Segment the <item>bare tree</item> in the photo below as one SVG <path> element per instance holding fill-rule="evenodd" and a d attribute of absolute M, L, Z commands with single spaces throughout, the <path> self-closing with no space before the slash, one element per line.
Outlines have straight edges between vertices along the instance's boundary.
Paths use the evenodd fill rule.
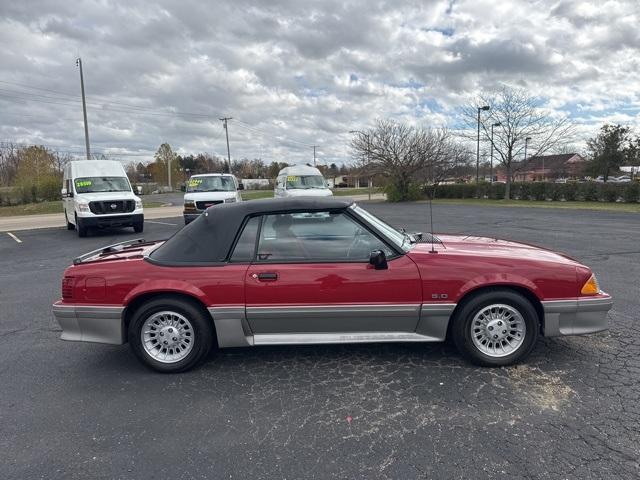
<path fill-rule="evenodd" d="M 478 118 L 478 107 L 489 106 L 490 110 L 480 115 L 480 128 L 483 141 L 491 141 L 491 126 L 494 125 L 494 146 L 498 161 L 504 166 L 506 175 L 505 199 L 510 199 L 510 186 L 518 164 L 517 160 L 523 156 L 526 143 L 528 148 L 528 156 L 538 156 L 573 140 L 574 127 L 567 118 L 555 118 L 548 112 L 541 108 L 540 101 L 522 89 L 516 89 L 505 86 L 497 92 L 483 93 L 463 108 L 463 116 L 468 128 L 474 134 L 464 134 L 469 138 L 475 138 Z"/>
<path fill-rule="evenodd" d="M 462 161 L 469 159 L 454 141 L 450 133 L 444 129 L 432 129 L 418 128 L 390 120 L 378 120 L 375 127 L 365 132 L 355 132 L 351 145 L 354 156 L 361 172 L 365 171 L 369 176 L 380 175 L 387 179 L 400 201 L 411 199 L 411 187 L 419 187 L 427 183 L 437 183 L 447 176 L 450 171 Z"/>

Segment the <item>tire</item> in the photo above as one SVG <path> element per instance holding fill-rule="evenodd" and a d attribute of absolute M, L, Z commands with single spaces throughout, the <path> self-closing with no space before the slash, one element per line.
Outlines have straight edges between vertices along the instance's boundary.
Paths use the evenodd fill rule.
<path fill-rule="evenodd" d="M 83 238 L 87 236 L 88 232 L 88 227 L 84 225 L 83 226 L 82 220 L 77 217 L 77 214 L 75 217 L 76 223 L 76 227 L 78 234 L 78 236 Z"/>
<path fill-rule="evenodd" d="M 203 307 L 194 302 L 173 297 L 152 299 L 136 310 L 132 317 L 128 331 L 128 341 L 134 353 L 142 363 L 154 370 L 163 373 L 175 373 L 188 371 L 204 360 L 208 355 L 215 343 L 212 321 L 210 317 Z M 181 329 L 177 330 L 174 325 L 182 325 Z M 168 346 L 161 345 L 168 341 Z"/>
<path fill-rule="evenodd" d="M 509 290 L 488 290 L 477 294 L 463 304 L 454 317 L 451 332 L 454 343 L 461 354 L 469 361 L 477 365 L 488 367 L 508 366 L 522 361 L 529 355 L 537 340 L 539 329 L 539 320 L 535 309 L 529 300 L 517 293 Z"/>
<path fill-rule="evenodd" d="M 69 222 L 68 219 L 66 209 L 64 213 L 65 214 L 65 218 L 67 229 L 68 230 L 75 230 L 75 226 L 74 224 Z"/>
<path fill-rule="evenodd" d="M 134 222 L 133 228 L 135 233 L 142 233 L 144 229 L 144 222 L 136 222 L 135 224 Z"/>

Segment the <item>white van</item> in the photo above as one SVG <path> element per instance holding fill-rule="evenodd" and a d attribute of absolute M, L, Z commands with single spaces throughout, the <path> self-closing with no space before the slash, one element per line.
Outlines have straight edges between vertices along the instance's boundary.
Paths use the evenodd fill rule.
<path fill-rule="evenodd" d="M 332 191 L 328 188 L 328 184 L 318 169 L 310 166 L 303 165 L 301 166 L 292 166 L 282 169 L 277 176 L 274 192 L 275 197 L 314 196 L 333 196 Z"/>
<path fill-rule="evenodd" d="M 76 229 L 80 237 L 85 237 L 90 227 L 132 227 L 136 233 L 142 232 L 144 223 L 142 200 L 134 194 L 122 164 L 117 161 L 94 160 L 70 161 L 65 167 L 64 172 L 62 194 L 66 225 L 69 230 Z"/>
<path fill-rule="evenodd" d="M 242 183 L 239 183 L 235 176 L 230 174 L 200 174 L 191 176 L 186 185 L 184 199 L 184 217 L 185 225 L 196 219 L 201 214 L 210 206 L 226 203 L 241 202 L 242 198 L 239 191 L 243 189 Z"/>

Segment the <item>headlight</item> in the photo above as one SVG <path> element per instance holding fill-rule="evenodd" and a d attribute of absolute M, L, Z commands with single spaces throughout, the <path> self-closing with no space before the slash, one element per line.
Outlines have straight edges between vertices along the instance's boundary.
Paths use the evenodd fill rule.
<path fill-rule="evenodd" d="M 190 200 L 186 200 L 185 202 L 184 200 L 184 210 L 187 211 L 196 211 L 195 201 Z"/>
<path fill-rule="evenodd" d="M 78 203 L 77 206 L 79 212 L 88 212 L 90 211 L 89 204 L 85 202 L 86 203 Z"/>
<path fill-rule="evenodd" d="M 140 200 L 136 200 L 135 203 L 135 209 L 142 209 L 143 207 L 142 201 Z"/>
<path fill-rule="evenodd" d="M 225 199 L 225 203 L 232 203 L 236 202 L 236 198 L 234 197 L 229 198 Z"/>
<path fill-rule="evenodd" d="M 581 295 L 595 295 L 599 293 L 600 289 L 596 278 L 593 273 L 591 276 L 583 286 L 581 290 Z"/>

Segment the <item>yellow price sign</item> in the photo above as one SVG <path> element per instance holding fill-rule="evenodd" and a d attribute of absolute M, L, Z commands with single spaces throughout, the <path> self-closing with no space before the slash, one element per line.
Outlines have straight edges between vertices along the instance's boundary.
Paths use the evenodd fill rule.
<path fill-rule="evenodd" d="M 78 188 L 89 187 L 92 185 L 92 181 L 90 180 L 76 180 L 75 184 L 77 189 Z"/>
<path fill-rule="evenodd" d="M 296 182 L 299 178 L 298 176 L 287 176 L 287 182 Z"/>
<path fill-rule="evenodd" d="M 190 179 L 189 182 L 189 186 L 191 187 L 195 187 L 201 184 L 203 180 L 201 179 Z"/>

